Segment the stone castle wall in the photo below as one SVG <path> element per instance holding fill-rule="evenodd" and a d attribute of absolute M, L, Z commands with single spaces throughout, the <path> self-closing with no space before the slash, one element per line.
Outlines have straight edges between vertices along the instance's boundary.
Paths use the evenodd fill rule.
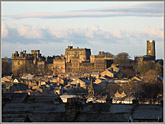
<path fill-rule="evenodd" d="M 91 56 L 91 50 L 89 49 L 83 48 L 85 49 L 75 48 L 71 47 L 73 46 L 68 46 L 68 47 L 65 52 L 65 55 L 53 57 L 46 58 L 42 57 L 39 50 L 33 50 L 32 49 L 31 54 L 27 54 L 26 51 L 20 52 L 20 56 L 17 51 L 12 55 L 12 72 L 15 73 L 19 70 L 20 66 L 26 67 L 27 66 L 25 65 L 32 64 L 38 67 L 39 69 L 44 70 L 46 66 L 53 71 L 53 74 L 65 73 L 69 72 L 78 73 L 82 73 L 97 72 L 101 72 L 103 71 L 111 65 L 113 60 L 112 57 L 113 56 L 108 56 L 102 55 L 105 53 L 103 52 L 98 54 L 100 55 Z"/>
<path fill-rule="evenodd" d="M 18 52 L 19 51 L 15 51 L 14 55 L 13 53 L 12 56 L 12 72 L 13 74 L 17 74 L 19 70 L 19 69 L 24 70 L 26 71 L 26 67 L 30 65 L 31 64 L 33 64 L 33 56 L 29 54 L 26 54 L 26 53 L 25 49 L 22 53 L 21 51 L 19 55 Z"/>
<path fill-rule="evenodd" d="M 77 58 L 78 58 L 80 63 L 84 61 L 88 61 L 87 60 L 89 61 L 91 53 L 90 49 L 82 48 L 84 49 L 80 48 L 82 49 L 78 48 L 74 48 L 71 46 L 67 46 L 69 47 L 65 49 L 65 53 L 66 63 L 73 61 L 72 59 Z"/>

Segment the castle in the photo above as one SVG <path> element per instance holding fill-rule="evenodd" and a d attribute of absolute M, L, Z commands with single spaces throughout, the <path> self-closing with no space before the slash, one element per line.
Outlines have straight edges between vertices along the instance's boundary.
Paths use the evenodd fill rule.
<path fill-rule="evenodd" d="M 31 50 L 31 54 L 27 54 L 25 50 L 19 53 L 21 54 L 19 55 L 18 51 L 15 51 L 14 55 L 13 53 L 12 56 L 12 73 L 14 74 L 18 74 L 18 71 L 20 67 L 24 67 L 25 71 L 27 66 L 34 65 L 39 69 L 44 70 L 46 66 L 47 67 L 52 70 L 53 74 L 65 73 L 72 72 L 76 74 L 82 73 L 93 72 L 101 72 L 103 71 L 110 66 L 113 62 L 113 56 L 111 55 L 105 55 L 103 51 L 101 51 L 100 50 L 99 55 L 91 55 L 91 50 L 86 48 L 73 48 L 73 46 L 67 46 L 69 47 L 65 49 L 65 55 L 49 57 L 44 57 L 41 55 L 39 50 Z"/>
<path fill-rule="evenodd" d="M 20 56 L 16 50 L 14 54 L 12 54 L 12 73 L 14 74 L 18 74 L 18 71 L 20 67 L 23 67 L 25 71 L 26 69 L 26 67 L 32 65 L 36 66 L 41 71 L 46 69 L 47 68 L 55 75 L 61 73 L 67 73 L 71 72 L 75 74 L 95 72 L 103 72 L 106 68 L 110 67 L 113 62 L 113 55 L 108 55 L 106 54 L 102 51 L 100 51 L 98 55 L 91 55 L 91 50 L 86 48 L 73 48 L 73 46 L 67 46 L 69 47 L 65 49 L 65 55 L 49 57 L 45 57 L 41 55 L 39 50 L 31 50 L 31 54 L 27 54 L 25 50 L 20 52 Z M 135 61 L 139 64 L 141 64 L 145 62 L 151 61 L 155 62 L 155 41 L 153 40 L 152 42 L 148 41 L 147 42 L 147 52 L 146 50 L 147 55 L 142 56 L 138 57 L 135 57 Z"/>

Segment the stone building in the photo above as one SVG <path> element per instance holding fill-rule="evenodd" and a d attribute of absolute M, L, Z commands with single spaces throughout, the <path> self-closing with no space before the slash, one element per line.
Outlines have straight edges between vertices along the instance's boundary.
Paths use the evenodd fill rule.
<path fill-rule="evenodd" d="M 54 59 L 53 64 L 54 73 L 66 73 L 70 72 L 77 73 L 95 72 L 101 72 L 105 70 L 106 68 L 111 67 L 109 66 L 113 63 L 113 59 L 112 56 L 108 55 L 104 55 L 104 52 L 99 52 L 99 55 L 91 55 L 91 50 L 86 48 L 73 48 L 73 46 L 68 46 L 65 51 L 65 56 L 62 56 L 57 59 Z"/>
<path fill-rule="evenodd" d="M 4 76 L 11 75 L 11 70 L 10 59 L 8 58 L 2 58 L 2 78 Z"/>
<path fill-rule="evenodd" d="M 147 123 L 152 122 L 154 123 L 163 122 L 163 105 L 159 104 L 158 105 L 152 104 L 140 104 L 134 102 L 131 104 L 118 104 L 112 103 L 107 99 L 106 103 L 97 103 L 93 104 L 89 103 L 85 103 L 80 102 L 79 98 L 76 98 L 76 96 L 66 96 L 65 94 L 64 98 L 67 98 L 67 103 L 65 103 L 65 104 L 61 102 L 61 98 L 58 97 L 60 96 L 44 95 L 41 96 L 37 95 L 28 95 L 25 93 L 5 93 L 7 94 L 3 94 L 2 101 L 3 105 L 2 108 L 2 122 L 11 122 L 55 122 L 61 122 L 65 123 L 70 122 L 97 122 L 101 123 L 106 122 L 115 122 L 119 123 L 124 122 L 145 122 Z"/>
<path fill-rule="evenodd" d="M 44 57 L 41 55 L 39 50 L 31 50 L 31 54 L 27 54 L 25 50 L 22 52 L 20 52 L 20 56 L 16 50 L 14 54 L 12 54 L 12 73 L 14 74 L 18 74 L 20 69 L 23 69 L 25 73 L 28 66 L 29 68 L 32 64 L 34 68 L 36 66 L 38 71 L 41 72 L 45 71 L 47 69 L 46 68 L 53 71 L 53 74 L 65 73 L 72 72 L 76 74 L 82 73 L 93 72 L 101 72 L 105 70 L 107 68 L 113 63 L 113 59 L 112 56 L 108 55 L 104 55 L 104 52 L 99 52 L 99 55 L 95 55 L 91 56 L 91 50 L 86 48 L 73 48 L 73 46 L 68 46 L 65 51 L 65 55 L 49 57 Z"/>
<path fill-rule="evenodd" d="M 32 64 L 33 65 L 34 65 L 33 67 L 38 67 L 39 71 L 43 71 L 45 68 L 45 66 L 50 64 L 50 61 L 54 60 L 53 59 L 53 57 L 46 58 L 44 57 L 40 54 L 40 50 L 31 50 L 31 53 L 30 54 L 25 52 L 27 51 L 25 50 L 21 51 L 19 55 L 18 51 L 14 51 L 16 52 L 12 54 L 12 73 L 15 75 L 17 75 L 22 72 L 27 72 L 28 67 L 32 67 Z"/>
<path fill-rule="evenodd" d="M 105 52 L 101 51 L 100 50 L 99 55 L 94 55 L 90 56 L 90 62 L 93 63 L 94 63 L 94 70 L 97 72 L 101 72 L 105 70 L 106 68 L 111 67 L 109 66 L 113 63 L 112 58 L 113 60 L 113 56 L 109 55 L 104 55 L 104 53 Z"/>
<path fill-rule="evenodd" d="M 57 57 L 53 60 L 53 64 L 54 74 L 63 73 L 67 72 L 65 71 L 66 69 L 66 60 L 64 56 L 60 56 L 62 57 Z"/>
<path fill-rule="evenodd" d="M 78 59 L 80 63 L 84 61 L 89 61 L 90 60 L 91 50 L 86 48 L 76 48 L 78 49 L 74 48 L 72 47 L 74 46 L 67 46 L 69 47 L 65 49 L 65 53 L 66 63 L 73 61 L 75 61 L 71 59 L 77 58 Z"/>
<path fill-rule="evenodd" d="M 142 64 L 149 61 L 151 62 L 151 61 L 155 62 L 155 57 L 156 59 L 155 52 L 155 41 L 154 39 L 151 43 L 148 39 L 147 42 L 147 46 L 146 55 L 142 56 L 137 56 L 135 57 L 135 61 L 139 62 L 137 63 L 139 64 L 137 65 Z"/>
<path fill-rule="evenodd" d="M 12 54 L 12 72 L 13 74 L 17 74 L 19 70 L 20 69 L 24 69 L 26 72 L 26 68 L 25 67 L 31 64 L 33 64 L 34 56 L 33 58 L 32 54 L 26 54 L 26 53 L 25 49 L 22 53 L 21 51 L 19 56 L 18 50 L 17 52 L 16 50 L 14 54 Z"/>
<path fill-rule="evenodd" d="M 154 39 L 151 43 L 148 39 L 147 44 L 147 55 L 152 57 L 153 59 L 154 61 L 155 59 L 155 41 Z"/>

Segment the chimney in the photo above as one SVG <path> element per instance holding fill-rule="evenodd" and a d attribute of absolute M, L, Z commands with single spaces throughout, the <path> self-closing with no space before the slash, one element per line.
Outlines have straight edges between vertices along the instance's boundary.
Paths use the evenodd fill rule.
<path fill-rule="evenodd" d="M 137 99 L 133 99 L 132 102 L 132 104 L 137 105 L 135 104 L 139 104 Z"/>
<path fill-rule="evenodd" d="M 104 55 L 104 51 L 102 51 L 102 57 Z"/>
<path fill-rule="evenodd" d="M 101 51 L 99 51 L 99 55 L 101 55 Z"/>
<path fill-rule="evenodd" d="M 106 103 L 111 104 L 112 104 L 112 98 L 108 97 L 106 99 Z"/>
<path fill-rule="evenodd" d="M 160 102 L 163 107 L 163 100 L 160 101 Z"/>
<path fill-rule="evenodd" d="M 78 102 L 76 98 L 69 98 L 68 100 L 67 98 L 67 103 L 65 105 L 65 111 L 66 117 L 66 121 L 71 122 L 73 122 L 76 118 L 77 115 L 80 111 L 81 103 Z"/>
<path fill-rule="evenodd" d="M 38 87 L 42 86 L 41 85 L 41 80 L 39 80 Z"/>

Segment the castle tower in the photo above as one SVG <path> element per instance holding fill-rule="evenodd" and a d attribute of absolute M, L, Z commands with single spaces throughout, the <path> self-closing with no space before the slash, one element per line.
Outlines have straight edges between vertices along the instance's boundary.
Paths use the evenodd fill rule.
<path fill-rule="evenodd" d="M 147 55 L 152 56 L 153 56 L 154 61 L 155 59 L 155 41 L 154 39 L 151 43 L 148 39 L 147 41 Z"/>
<path fill-rule="evenodd" d="M 90 59 L 91 52 L 90 49 L 84 48 L 73 48 L 73 46 L 67 46 L 69 47 L 65 49 L 65 53 L 66 63 L 70 63 L 71 62 L 74 57 L 75 59 L 75 57 L 79 59 L 80 63 L 84 61 L 89 61 Z"/>

